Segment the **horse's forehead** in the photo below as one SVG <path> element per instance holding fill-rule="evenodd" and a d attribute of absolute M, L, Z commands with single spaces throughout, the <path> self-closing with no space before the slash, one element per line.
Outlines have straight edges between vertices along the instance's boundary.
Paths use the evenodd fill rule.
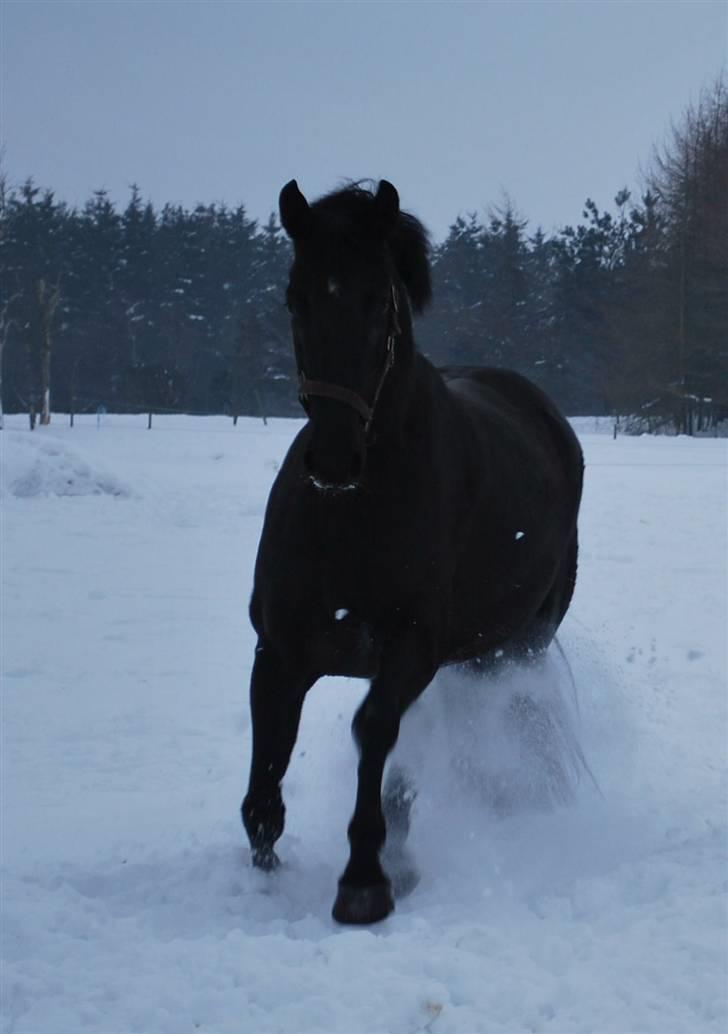
<path fill-rule="evenodd" d="M 330 225 L 323 222 L 316 226 L 311 235 L 296 248 L 296 263 L 305 277 L 324 285 L 328 293 L 335 293 L 336 287 L 368 280 L 376 276 L 386 257 L 370 234 L 355 233 L 350 226 Z"/>
<path fill-rule="evenodd" d="M 335 253 L 324 254 L 302 255 L 297 258 L 296 265 L 297 278 L 314 290 L 321 291 L 331 297 L 338 297 L 345 293 L 349 293 L 358 286 L 363 288 L 377 278 L 378 271 L 374 262 L 367 261 L 368 255 L 351 253 L 347 254 Z"/>

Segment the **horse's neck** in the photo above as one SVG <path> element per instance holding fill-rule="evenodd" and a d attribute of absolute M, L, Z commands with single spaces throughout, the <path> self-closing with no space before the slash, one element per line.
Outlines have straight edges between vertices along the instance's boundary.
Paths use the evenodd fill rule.
<path fill-rule="evenodd" d="M 394 346 L 394 361 L 383 388 L 374 420 L 374 428 L 378 435 L 400 434 L 404 425 L 409 421 L 410 410 L 417 392 L 418 368 L 420 357 L 417 352 L 410 327 L 405 325 Z"/>
<path fill-rule="evenodd" d="M 376 438 L 379 442 L 394 438 L 404 445 L 411 434 L 418 440 L 422 441 L 422 427 L 434 424 L 443 416 L 443 410 L 448 408 L 446 402 L 443 407 L 443 396 L 446 392 L 445 384 L 440 374 L 427 358 L 417 351 L 411 333 L 404 343 L 392 369 L 386 389 L 382 394 L 373 425 Z"/>

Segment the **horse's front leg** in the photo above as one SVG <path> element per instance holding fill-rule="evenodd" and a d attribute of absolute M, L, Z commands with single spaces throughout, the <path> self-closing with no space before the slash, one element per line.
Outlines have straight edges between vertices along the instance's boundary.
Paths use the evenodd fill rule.
<path fill-rule="evenodd" d="M 281 786 L 297 736 L 304 697 L 315 680 L 314 676 L 295 671 L 280 658 L 272 648 L 261 640 L 258 645 L 251 679 L 250 697 L 252 724 L 252 753 L 249 786 L 241 808 L 243 823 L 250 842 L 254 866 L 270 871 L 280 863 L 273 846 L 283 832 L 285 811 L 281 791 Z"/>
<path fill-rule="evenodd" d="M 428 637 L 410 631 L 383 651 L 379 672 L 353 721 L 352 730 L 360 752 L 357 795 L 354 813 L 349 826 L 350 859 L 342 876 L 332 915 L 340 923 L 365 924 L 384 919 L 395 907 L 390 882 L 382 867 L 379 856 L 386 837 L 386 829 L 381 800 L 381 786 L 385 762 L 398 737 L 401 715 L 422 692 L 434 676 L 436 669 L 433 644 Z"/>

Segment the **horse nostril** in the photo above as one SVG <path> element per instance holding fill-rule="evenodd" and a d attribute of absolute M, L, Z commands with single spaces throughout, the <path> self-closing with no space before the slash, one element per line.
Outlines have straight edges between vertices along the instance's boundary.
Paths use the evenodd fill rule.
<path fill-rule="evenodd" d="M 321 485 L 334 488 L 353 487 L 358 483 L 365 464 L 365 452 L 355 443 L 351 443 L 335 437 L 321 442 L 311 441 L 306 443 L 302 456 L 302 466 L 306 476 Z"/>

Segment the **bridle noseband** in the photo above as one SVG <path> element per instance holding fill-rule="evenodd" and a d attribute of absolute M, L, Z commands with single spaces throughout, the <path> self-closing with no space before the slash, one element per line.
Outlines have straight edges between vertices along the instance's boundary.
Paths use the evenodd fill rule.
<path fill-rule="evenodd" d="M 376 407 L 387 376 L 395 363 L 395 342 L 401 331 L 399 316 L 399 303 L 396 286 L 392 282 L 391 293 L 390 326 L 387 337 L 384 365 L 375 390 L 372 402 L 369 404 L 355 391 L 333 383 L 317 380 L 309 380 L 301 368 L 298 372 L 299 399 L 304 409 L 308 414 L 308 400 L 311 396 L 330 398 L 343 403 L 354 409 L 361 417 L 364 422 L 365 435 L 369 434 Z"/>

